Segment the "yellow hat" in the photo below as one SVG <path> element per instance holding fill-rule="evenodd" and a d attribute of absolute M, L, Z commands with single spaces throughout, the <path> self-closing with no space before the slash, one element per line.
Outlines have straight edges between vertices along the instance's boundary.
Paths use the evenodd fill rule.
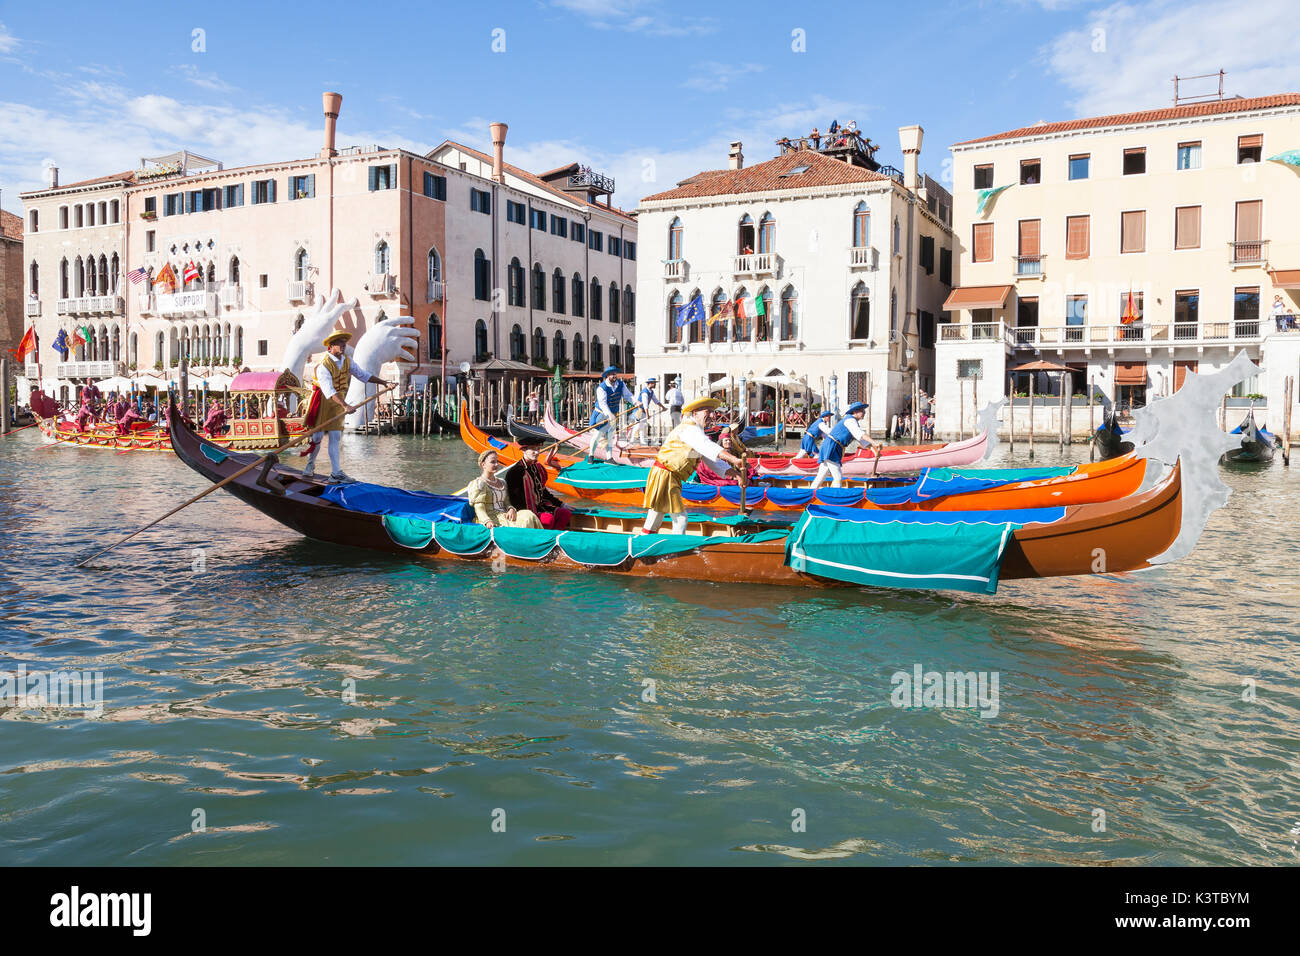
<path fill-rule="evenodd" d="M 682 410 L 682 414 L 690 414 L 701 409 L 714 410 L 721 406 L 721 400 L 712 398 L 703 397 L 694 400 L 686 404 Z"/>
<path fill-rule="evenodd" d="M 352 333 L 342 330 L 338 330 L 327 335 L 323 341 L 323 345 L 327 348 L 338 342 L 345 344 L 352 337 Z"/>

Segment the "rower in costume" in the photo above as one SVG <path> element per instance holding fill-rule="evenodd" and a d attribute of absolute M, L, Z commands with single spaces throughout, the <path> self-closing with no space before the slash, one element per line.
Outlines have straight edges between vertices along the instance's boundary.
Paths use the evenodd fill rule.
<path fill-rule="evenodd" d="M 809 458 L 817 458 L 819 454 L 819 448 L 823 440 L 830 434 L 833 411 L 825 410 L 809 426 L 802 437 L 800 455 Z"/>
<path fill-rule="evenodd" d="M 637 403 L 640 409 L 641 415 L 636 424 L 637 443 L 644 445 L 647 441 L 648 428 L 652 405 L 657 405 L 661 411 L 665 409 L 665 405 L 656 396 L 654 387 L 657 383 L 655 376 L 647 379 L 637 397 Z"/>
<path fill-rule="evenodd" d="M 669 406 L 671 427 L 675 427 L 681 423 L 682 411 L 685 401 L 681 386 L 681 381 L 680 377 L 674 380 L 673 386 L 668 392 L 666 396 Z"/>
<path fill-rule="evenodd" d="M 355 365 L 352 360 L 353 349 L 346 345 L 352 334 L 341 330 L 330 333 L 322 342 L 327 351 L 315 369 L 314 386 L 304 427 L 308 428 L 325 423 L 331 469 L 329 480 L 336 483 L 345 483 L 355 481 L 342 472 L 340 459 L 340 447 L 346 409 L 342 399 L 352 377 L 364 383 L 386 384 L 382 378 Z M 307 464 L 303 471 L 304 475 L 314 475 L 314 466 L 321 444 L 318 433 L 313 439 Z"/>
<path fill-rule="evenodd" d="M 597 386 L 595 392 L 595 401 L 589 421 L 589 426 L 600 425 L 595 431 L 595 436 L 589 449 L 588 460 L 594 459 L 598 445 L 603 441 L 606 443 L 608 455 L 612 458 L 614 453 L 616 431 L 615 420 L 622 410 L 623 404 L 636 405 L 636 400 L 627 385 L 617 377 L 621 370 L 617 366 L 611 365 L 604 369 L 601 381 Z"/>
<path fill-rule="evenodd" d="M 527 511 L 536 514 L 543 528 L 562 530 L 568 529 L 572 513 L 546 486 L 548 475 L 546 468 L 539 460 L 538 453 L 542 444 L 540 439 L 524 437 L 517 441 L 522 453 L 520 461 L 505 471 L 505 480 L 510 505 L 520 513 Z M 547 465 L 553 458 L 553 452 L 548 457 Z"/>
<path fill-rule="evenodd" d="M 819 454 L 819 467 L 811 488 L 817 490 L 827 475 L 832 477 L 832 487 L 837 488 L 842 487 L 842 474 L 841 463 L 843 455 L 849 444 L 856 440 L 862 448 L 872 447 L 872 443 L 861 424 L 868 406 L 866 403 L 856 402 L 849 406 L 844 417 L 831 429 L 822 443 Z"/>
<path fill-rule="evenodd" d="M 719 407 L 722 402 L 711 398 L 699 398 L 684 406 L 682 423 L 672 429 L 661 447 L 648 476 L 644 499 L 647 515 L 641 533 L 655 533 L 665 515 L 671 516 L 673 534 L 684 533 L 687 523 L 686 508 L 681 495 L 682 484 L 694 471 L 698 460 L 702 459 L 719 475 L 725 473 L 729 465 L 739 467 L 741 460 L 707 437 L 703 429 L 710 411 Z"/>

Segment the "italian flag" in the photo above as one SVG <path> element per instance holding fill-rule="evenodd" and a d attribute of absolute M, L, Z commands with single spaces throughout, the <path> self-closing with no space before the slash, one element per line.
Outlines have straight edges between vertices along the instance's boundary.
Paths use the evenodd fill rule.
<path fill-rule="evenodd" d="M 751 299 L 747 298 L 737 300 L 736 312 L 738 318 L 747 319 L 766 316 L 764 299 L 760 296 L 756 296 Z"/>

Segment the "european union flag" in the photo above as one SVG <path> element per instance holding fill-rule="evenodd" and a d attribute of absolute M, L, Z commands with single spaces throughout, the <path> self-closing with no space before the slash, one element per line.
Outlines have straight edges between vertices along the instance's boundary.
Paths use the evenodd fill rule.
<path fill-rule="evenodd" d="M 61 328 L 58 334 L 52 344 L 51 347 L 66 359 L 66 355 L 69 349 L 67 344 L 66 331 Z"/>
<path fill-rule="evenodd" d="M 705 320 L 705 313 L 701 295 L 697 295 L 686 305 L 677 310 L 677 327 L 683 327 L 691 323 Z"/>

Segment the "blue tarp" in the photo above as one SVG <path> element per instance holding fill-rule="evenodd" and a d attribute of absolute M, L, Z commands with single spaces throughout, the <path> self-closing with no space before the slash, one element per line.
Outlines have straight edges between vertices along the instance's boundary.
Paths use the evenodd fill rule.
<path fill-rule="evenodd" d="M 474 511 L 465 498 L 414 491 L 368 483 L 329 485 L 319 497 L 349 510 L 372 514 L 422 518 L 431 521 L 474 522 Z"/>

